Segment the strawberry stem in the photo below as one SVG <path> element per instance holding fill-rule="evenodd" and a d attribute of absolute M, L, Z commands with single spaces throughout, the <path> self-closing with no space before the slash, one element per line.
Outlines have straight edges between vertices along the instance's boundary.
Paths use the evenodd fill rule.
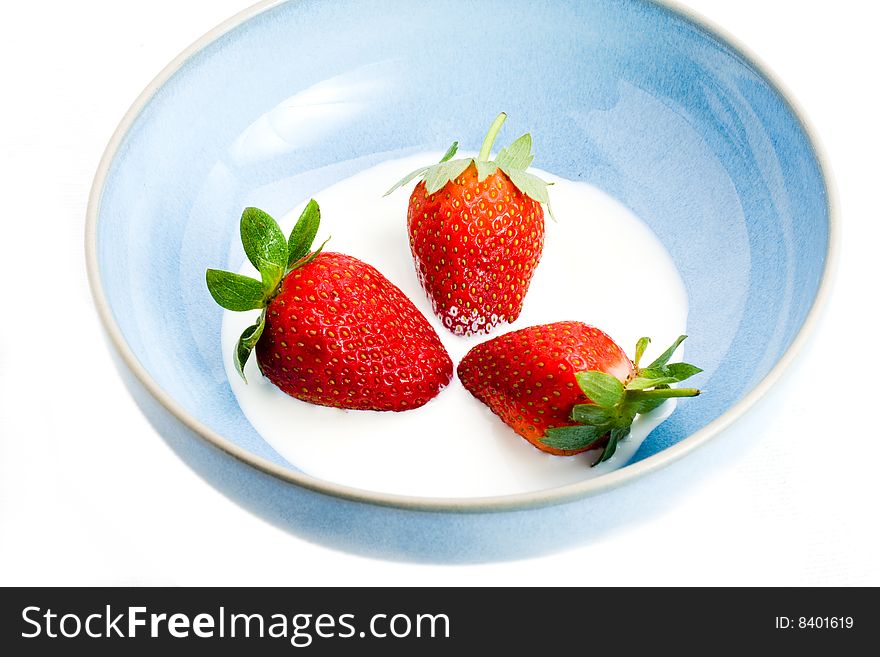
<path fill-rule="evenodd" d="M 702 392 L 698 389 L 692 388 L 659 388 L 647 390 L 626 390 L 626 397 L 628 401 L 656 399 L 663 399 L 681 397 L 692 397 L 697 396 Z"/>
<path fill-rule="evenodd" d="M 491 150 L 493 145 L 502 125 L 507 117 L 506 113 L 502 112 L 496 118 L 490 128 L 483 142 L 477 159 L 482 162 L 488 162 L 491 154 Z"/>

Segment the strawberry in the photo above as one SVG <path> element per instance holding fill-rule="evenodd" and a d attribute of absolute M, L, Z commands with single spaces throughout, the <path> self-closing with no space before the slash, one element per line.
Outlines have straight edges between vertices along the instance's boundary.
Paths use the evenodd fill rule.
<path fill-rule="evenodd" d="M 409 199 L 407 221 L 411 251 L 419 279 L 429 298 L 435 313 L 449 330 L 458 335 L 485 334 L 500 324 L 513 322 L 520 314 L 529 285 L 542 253 L 544 238 L 544 216 L 541 203 L 549 205 L 547 183 L 526 171 L 533 159 L 531 135 L 525 134 L 499 153 L 493 162 L 489 160 L 491 148 L 506 115 L 502 112 L 492 125 L 477 158 L 450 159 L 457 153 L 458 141 L 453 144 L 438 164 L 416 170 L 397 183 L 386 195 L 416 178 L 421 178 Z"/>
<path fill-rule="evenodd" d="M 273 218 L 256 208 L 245 209 L 241 221 L 241 237 L 247 257 L 260 273 L 261 281 L 230 272 L 208 269 L 206 279 L 210 293 L 220 306 L 235 311 L 263 309 L 257 322 L 243 332 L 234 353 L 235 368 L 244 379 L 243 367 L 254 348 L 261 372 L 287 395 L 315 404 L 355 410 L 401 411 L 423 406 L 451 381 L 452 363 L 435 330 L 401 291 L 369 264 L 345 254 L 310 250 L 320 222 L 319 205 L 311 200 L 287 240 Z"/>
<path fill-rule="evenodd" d="M 646 368 L 640 368 L 639 362 L 650 340 L 644 337 L 637 342 L 634 363 L 608 335 L 596 328 L 579 322 L 565 321 L 517 330 L 489 340 L 471 349 L 458 366 L 458 376 L 465 388 L 523 437 L 540 450 L 558 455 L 570 455 L 604 446 L 596 463 L 606 461 L 614 454 L 618 443 L 628 435 L 635 415 L 655 409 L 667 398 L 697 396 L 700 390 L 668 387 L 700 372 L 700 368 L 684 363 L 667 363 L 686 336 L 680 336 L 671 347 Z"/>

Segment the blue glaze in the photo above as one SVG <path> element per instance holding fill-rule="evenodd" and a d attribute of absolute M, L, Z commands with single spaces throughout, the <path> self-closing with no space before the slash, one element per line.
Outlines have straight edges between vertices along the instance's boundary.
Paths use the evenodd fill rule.
<path fill-rule="evenodd" d="M 828 246 L 827 191 L 813 147 L 793 111 L 761 74 L 726 44 L 672 10 L 644 1 L 469 2 L 452 0 L 418 3 L 390 0 L 367 3 L 302 0 L 282 4 L 250 19 L 191 57 L 144 107 L 113 159 L 99 209 L 96 252 L 104 291 L 118 326 L 137 359 L 158 385 L 196 419 L 249 452 L 291 468 L 254 430 L 240 411 L 226 381 L 219 342 L 221 312 L 204 290 L 204 271 L 208 266 L 236 269 L 243 260 L 237 229 L 241 208 L 255 204 L 279 216 L 320 189 L 386 159 L 428 149 L 442 150 L 459 137 L 463 149 L 478 150 L 487 122 L 501 109 L 510 114 L 505 134 L 533 133 L 541 169 L 599 186 L 628 206 L 653 229 L 672 254 L 686 284 L 690 305 L 687 359 L 706 368 L 693 383 L 708 390 L 697 402 L 685 404 L 645 441 L 635 460 L 653 455 L 705 426 L 741 398 L 773 367 L 799 330 L 816 295 Z M 491 65 L 482 66 L 485 44 L 492 44 Z M 435 522 L 453 522 L 454 514 L 434 515 Z M 291 486 L 260 473 L 278 487 Z M 250 468 L 230 459 L 229 467 Z"/>

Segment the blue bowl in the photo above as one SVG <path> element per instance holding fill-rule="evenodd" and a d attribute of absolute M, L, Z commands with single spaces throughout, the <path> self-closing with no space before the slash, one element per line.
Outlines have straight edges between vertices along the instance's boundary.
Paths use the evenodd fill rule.
<path fill-rule="evenodd" d="M 834 243 L 830 189 L 816 145 L 791 102 L 755 60 L 693 16 L 659 3 L 638 0 L 438 2 L 303 0 L 261 3 L 216 28 L 169 65 L 136 101 L 107 147 L 92 190 L 87 225 L 88 265 L 96 304 L 121 362 L 125 381 L 161 434 L 192 467 L 238 502 L 293 531 L 335 546 L 375 555 L 419 560 L 466 561 L 518 557 L 566 547 L 653 506 L 672 491 L 700 461 L 689 455 L 690 467 L 664 468 L 717 434 L 757 400 L 792 359 L 825 296 Z M 465 149 L 477 150 L 488 118 L 502 107 L 509 114 L 510 134 L 529 130 L 541 146 L 541 168 L 600 187 L 633 210 L 664 242 L 685 281 L 690 304 L 688 358 L 706 368 L 697 384 L 709 391 L 652 432 L 629 466 L 593 480 L 532 494 L 466 500 L 409 498 L 347 488 L 301 473 L 260 437 L 241 412 L 227 382 L 219 340 L 221 311 L 204 291 L 204 269 L 213 265 L 235 270 L 243 260 L 236 223 L 242 207 L 254 204 L 280 215 L 324 187 L 390 158 L 447 147 L 451 136 L 460 136 Z M 291 110 L 287 100 L 298 94 L 324 104 Z"/>

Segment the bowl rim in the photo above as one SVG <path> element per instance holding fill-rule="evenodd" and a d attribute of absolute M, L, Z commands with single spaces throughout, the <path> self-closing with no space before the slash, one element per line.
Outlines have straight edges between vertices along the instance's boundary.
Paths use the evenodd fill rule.
<path fill-rule="evenodd" d="M 815 329 L 830 293 L 839 255 L 839 223 L 837 193 L 825 153 L 809 120 L 788 89 L 753 52 L 721 27 L 674 0 L 643 0 L 684 18 L 727 45 L 777 92 L 799 123 L 813 150 L 825 185 L 828 216 L 828 242 L 823 271 L 811 308 L 789 347 L 769 372 L 741 399 L 710 423 L 671 446 L 642 460 L 596 478 L 549 489 L 509 495 L 465 498 L 423 497 L 376 492 L 338 484 L 283 467 L 240 447 L 194 418 L 157 384 L 135 356 L 116 322 L 104 292 L 97 257 L 97 222 L 105 185 L 113 161 L 128 132 L 157 91 L 193 56 L 253 17 L 294 0 L 261 0 L 216 26 L 180 53 L 153 79 L 134 101 L 115 130 L 100 160 L 90 192 L 86 214 L 85 247 L 89 285 L 98 314 L 113 346 L 129 369 L 152 396 L 197 436 L 245 464 L 285 482 L 329 496 L 355 502 L 413 511 L 479 513 L 530 509 L 566 503 L 603 493 L 640 478 L 680 459 L 729 427 L 762 397 L 781 378 Z"/>

